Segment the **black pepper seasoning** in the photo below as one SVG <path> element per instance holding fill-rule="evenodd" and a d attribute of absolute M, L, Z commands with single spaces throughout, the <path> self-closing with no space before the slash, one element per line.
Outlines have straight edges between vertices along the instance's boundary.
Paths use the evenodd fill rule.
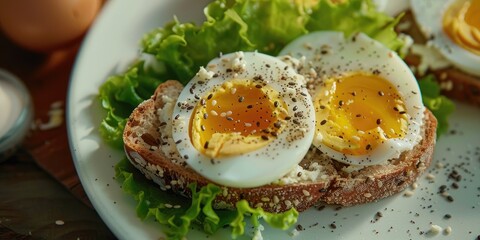
<path fill-rule="evenodd" d="M 302 225 L 298 224 L 296 227 L 297 230 L 299 231 L 303 231 L 304 229 Z"/>

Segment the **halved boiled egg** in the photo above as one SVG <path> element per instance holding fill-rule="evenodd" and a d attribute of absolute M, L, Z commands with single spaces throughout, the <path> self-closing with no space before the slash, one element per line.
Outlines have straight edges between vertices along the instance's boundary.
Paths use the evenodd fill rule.
<path fill-rule="evenodd" d="M 480 0 L 450 0 L 446 1 L 430 0 L 411 0 L 411 8 L 417 22 L 422 32 L 433 46 L 447 59 L 454 65 L 465 72 L 478 76 L 480 76 L 480 20 L 479 16 L 480 10 Z"/>
<path fill-rule="evenodd" d="M 295 70 L 277 58 L 256 52 L 238 52 L 221 56 L 209 62 L 206 68 L 202 67 L 196 75 L 185 87 L 178 99 L 173 114 L 173 138 L 176 142 L 177 149 L 191 168 L 208 179 L 223 185 L 235 187 L 254 187 L 264 185 L 279 179 L 301 161 L 311 145 L 315 120 L 311 98 L 306 88 L 304 77 L 296 73 Z"/>
<path fill-rule="evenodd" d="M 378 42 L 363 34 L 358 34 L 345 38 L 342 32 L 326 32 L 311 33 L 297 39 L 284 48 L 280 54 L 288 58 L 293 57 L 301 60 L 298 68 L 300 73 L 307 78 L 310 91 L 314 104 L 316 119 L 315 135 L 313 144 L 330 157 L 347 164 L 361 166 L 380 164 L 385 163 L 388 159 L 398 158 L 402 152 L 412 149 L 421 139 L 420 131 L 423 122 L 424 110 L 418 85 L 415 78 L 409 68 L 397 54 Z"/>

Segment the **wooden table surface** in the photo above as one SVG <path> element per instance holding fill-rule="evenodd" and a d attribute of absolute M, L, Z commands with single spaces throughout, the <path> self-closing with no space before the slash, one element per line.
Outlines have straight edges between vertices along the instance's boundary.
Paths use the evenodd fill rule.
<path fill-rule="evenodd" d="M 114 239 L 112 234 L 91 206 L 83 190 L 73 165 L 71 153 L 69 148 L 64 114 L 62 124 L 49 130 L 32 129 L 26 138 L 20 150 L 8 160 L 0 164 L 0 239 Z M 46 54 L 35 53 L 20 48 L 16 46 L 0 33 L 0 68 L 8 71 L 19 77 L 26 85 L 30 92 L 33 100 L 35 113 L 34 120 L 36 124 L 46 123 L 49 119 L 48 113 L 54 103 L 62 103 L 63 110 L 65 110 L 67 91 L 70 75 L 78 49 L 80 41 L 65 49 Z"/>

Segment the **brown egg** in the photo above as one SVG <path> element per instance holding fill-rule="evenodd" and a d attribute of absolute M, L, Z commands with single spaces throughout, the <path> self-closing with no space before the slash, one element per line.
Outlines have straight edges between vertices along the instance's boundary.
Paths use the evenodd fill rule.
<path fill-rule="evenodd" d="M 48 52 L 65 46 L 73 42 L 83 35 L 90 25 L 100 8 L 102 0 L 4 0 L 0 0 L 0 27 L 4 32 L 12 41 L 21 46 L 28 49 L 41 52 Z"/>

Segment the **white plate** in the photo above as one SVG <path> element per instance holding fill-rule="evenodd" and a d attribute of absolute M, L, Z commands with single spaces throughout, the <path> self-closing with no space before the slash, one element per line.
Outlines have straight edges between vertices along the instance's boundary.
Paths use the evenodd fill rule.
<path fill-rule="evenodd" d="M 121 71 L 138 53 L 138 42 L 144 33 L 172 19 L 174 13 L 182 22 L 201 19 L 205 1 L 171 0 L 169 1 L 145 1 L 141 3 L 133 4 L 129 1 L 109 1 L 86 38 L 78 57 L 71 81 L 68 100 L 68 131 L 75 165 L 83 186 L 98 213 L 118 238 L 125 239 L 157 239 L 163 235 L 157 224 L 152 221 L 143 222 L 135 215 L 135 202 L 131 197 L 123 193 L 118 184 L 114 179 L 114 166 L 122 157 L 123 153 L 110 148 L 99 138 L 98 127 L 104 114 L 97 99 L 98 88 L 110 74 Z M 480 233 L 480 135 L 478 124 L 480 117 L 480 109 L 459 104 L 451 120 L 455 134 L 444 135 L 438 142 L 433 163 L 428 172 L 435 176 L 435 180 L 429 180 L 424 176 L 419 179 L 418 186 L 411 197 L 406 197 L 401 193 L 375 203 L 339 209 L 333 206 L 328 206 L 322 211 L 312 208 L 300 215 L 299 222 L 305 230 L 295 237 L 290 237 L 291 230 L 281 231 L 267 227 L 263 234 L 265 239 L 387 239 L 416 239 L 426 237 L 432 223 L 445 228 L 451 225 L 452 231 L 450 235 L 438 234 L 435 239 L 475 239 Z M 451 187 L 452 180 L 447 177 L 454 167 L 462 175 L 458 190 Z M 446 185 L 454 201 L 449 202 L 437 192 L 441 185 Z M 229 239 L 229 229 L 222 230 L 217 234 L 208 239 Z M 193 229 L 187 238 L 192 239 L 206 238 L 205 234 Z M 384 217 L 376 218 L 376 212 L 381 212 Z M 444 218 L 445 213 L 453 217 L 448 220 Z M 443 164 L 445 168 L 436 168 L 439 163 Z M 337 228 L 330 227 L 333 222 Z"/>

